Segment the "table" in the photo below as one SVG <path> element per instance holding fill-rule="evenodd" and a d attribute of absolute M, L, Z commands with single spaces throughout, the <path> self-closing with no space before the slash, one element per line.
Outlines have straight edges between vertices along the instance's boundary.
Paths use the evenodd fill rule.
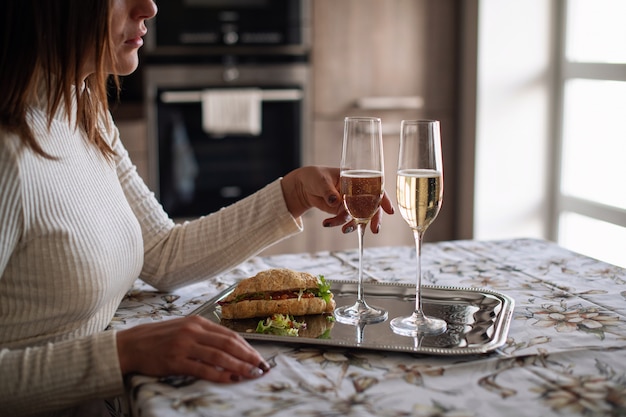
<path fill-rule="evenodd" d="M 156 378 L 137 375 L 129 380 L 130 409 L 137 416 L 430 416 L 626 416 L 626 270 L 566 250 L 551 242 L 533 239 L 513 239 L 498 241 L 452 241 L 424 244 L 423 252 L 424 283 L 429 285 L 492 289 L 513 297 L 515 304 L 507 340 L 503 346 L 487 354 L 463 356 L 437 356 L 398 352 L 373 351 L 313 345 L 252 343 L 274 367 L 269 373 L 256 380 L 224 385 L 178 377 Z M 308 254 L 290 254 L 254 258 L 219 278 L 191 286 L 170 294 L 159 293 L 139 280 L 124 301 L 110 326 L 124 329 L 136 324 L 186 315 L 238 280 L 272 267 L 286 267 L 323 275 L 329 279 L 354 279 L 358 263 L 357 250 Z M 364 267 L 367 281 L 413 282 L 415 273 L 415 251 L 413 247 L 372 247 L 365 250 Z"/>

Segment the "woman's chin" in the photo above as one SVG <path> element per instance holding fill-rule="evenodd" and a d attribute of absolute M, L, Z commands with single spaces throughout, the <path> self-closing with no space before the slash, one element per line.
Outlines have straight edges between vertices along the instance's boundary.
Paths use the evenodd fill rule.
<path fill-rule="evenodd" d="M 116 68 L 116 72 L 115 70 L 116 75 L 123 76 L 128 75 L 134 72 L 138 67 L 138 59 L 135 55 L 135 59 L 128 59 L 117 63 Z"/>

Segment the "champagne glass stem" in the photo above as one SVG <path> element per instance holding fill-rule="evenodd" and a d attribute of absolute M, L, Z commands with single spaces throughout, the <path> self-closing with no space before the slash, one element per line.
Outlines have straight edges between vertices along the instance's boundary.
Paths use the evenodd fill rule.
<path fill-rule="evenodd" d="M 421 339 L 424 335 L 435 335 L 445 332 L 447 328 L 447 323 L 443 320 L 425 315 L 422 308 L 422 290 L 421 255 L 422 239 L 424 231 L 419 231 L 414 229 L 417 268 L 415 292 L 416 296 L 415 303 L 415 307 L 413 313 L 407 317 L 396 317 L 390 323 L 392 330 L 396 333 L 407 336 L 420 337 L 420 345 Z"/>
<path fill-rule="evenodd" d="M 357 223 L 358 243 L 359 256 L 358 267 L 358 279 L 357 302 L 362 304 L 363 298 L 363 247 L 364 235 L 366 227 L 366 223 L 359 222 Z"/>
<path fill-rule="evenodd" d="M 414 229 L 413 232 L 415 241 L 416 257 L 416 262 L 417 266 L 416 271 L 416 294 L 415 307 L 414 314 L 418 317 L 423 318 L 422 302 L 421 289 L 422 284 L 421 259 L 422 241 L 424 232 L 416 229 Z"/>
<path fill-rule="evenodd" d="M 351 306 L 346 306 L 338 307 L 335 311 L 335 317 L 338 322 L 360 326 L 364 326 L 365 324 L 376 323 L 386 320 L 388 315 L 388 311 L 373 306 L 369 306 L 364 299 L 363 290 L 363 240 L 367 222 L 357 222 L 357 228 L 359 247 L 359 254 L 357 296 L 356 302 Z M 357 336 L 359 343 L 362 341 L 363 327 L 357 330 Z"/>

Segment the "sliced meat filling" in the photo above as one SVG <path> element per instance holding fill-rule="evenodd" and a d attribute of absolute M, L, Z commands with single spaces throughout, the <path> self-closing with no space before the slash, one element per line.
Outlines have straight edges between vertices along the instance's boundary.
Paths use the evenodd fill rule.
<path fill-rule="evenodd" d="M 231 302 L 223 301 L 218 302 L 219 305 L 225 305 L 246 300 L 282 300 L 296 298 L 312 298 L 316 297 L 316 290 L 306 289 L 308 290 L 288 290 L 269 292 L 260 292 L 244 294 L 237 297 Z"/>

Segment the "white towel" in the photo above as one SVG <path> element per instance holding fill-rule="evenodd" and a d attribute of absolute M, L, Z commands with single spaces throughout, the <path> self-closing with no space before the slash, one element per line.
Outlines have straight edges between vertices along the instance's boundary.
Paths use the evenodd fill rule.
<path fill-rule="evenodd" d="M 258 136 L 261 132 L 261 124 L 262 90 L 254 88 L 247 89 L 208 89 L 203 91 L 202 96 L 202 105 L 203 127 L 205 133 L 223 135 L 228 134 L 246 134 Z"/>

